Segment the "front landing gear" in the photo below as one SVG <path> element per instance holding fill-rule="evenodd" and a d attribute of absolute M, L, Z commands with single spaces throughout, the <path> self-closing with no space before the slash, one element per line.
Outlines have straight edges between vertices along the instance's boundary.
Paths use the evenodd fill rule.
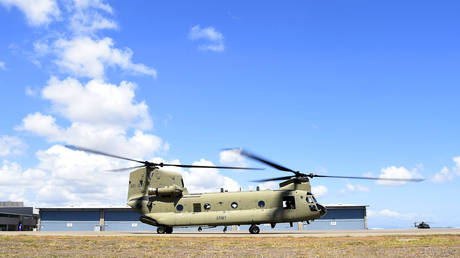
<path fill-rule="evenodd" d="M 260 232 L 260 228 L 256 225 L 251 225 L 249 229 L 249 232 L 252 234 L 259 234 Z"/>
<path fill-rule="evenodd" d="M 171 234 L 173 232 L 173 228 L 172 227 L 164 226 L 158 226 L 157 231 L 158 234 Z"/>

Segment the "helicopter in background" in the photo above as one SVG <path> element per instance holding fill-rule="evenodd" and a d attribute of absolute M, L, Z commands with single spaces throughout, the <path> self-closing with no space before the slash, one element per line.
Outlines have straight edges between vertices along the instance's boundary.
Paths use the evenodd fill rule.
<path fill-rule="evenodd" d="M 249 231 L 252 235 L 260 232 L 259 224 L 270 224 L 273 229 L 277 223 L 289 223 L 306 221 L 308 223 L 325 215 L 327 211 L 326 207 L 318 202 L 311 191 L 310 179 L 318 177 L 327 178 L 336 178 L 418 182 L 424 179 L 382 178 L 321 175 L 311 173 L 307 174 L 290 169 L 240 149 L 230 149 L 240 155 L 262 163 L 278 170 L 292 174 L 287 176 L 271 178 L 254 181 L 255 182 L 281 181 L 277 190 L 200 193 L 189 193 L 185 185 L 181 174 L 169 171 L 164 167 L 236 169 L 243 170 L 261 170 L 261 168 L 168 164 L 137 160 L 86 148 L 66 144 L 67 148 L 134 162 L 142 164 L 137 166 L 112 170 L 116 172 L 129 170 L 133 170 L 129 176 L 127 204 L 140 214 L 139 221 L 157 227 L 157 234 L 172 233 L 174 227 L 198 227 L 199 232 L 203 227 L 211 227 L 224 226 L 224 233 L 229 225 L 250 225 Z"/>
<path fill-rule="evenodd" d="M 414 227 L 420 229 L 429 229 L 431 228 L 430 225 L 423 221 L 419 223 L 415 222 L 414 223 Z"/>

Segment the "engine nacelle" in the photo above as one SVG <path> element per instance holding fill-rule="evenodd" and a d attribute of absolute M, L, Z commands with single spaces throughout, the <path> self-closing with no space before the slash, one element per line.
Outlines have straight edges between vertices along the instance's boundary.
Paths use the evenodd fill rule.
<path fill-rule="evenodd" d="M 158 188 L 148 188 L 148 195 L 159 196 L 181 196 L 182 194 L 182 189 L 181 189 L 175 185 L 171 186 L 164 187 Z"/>

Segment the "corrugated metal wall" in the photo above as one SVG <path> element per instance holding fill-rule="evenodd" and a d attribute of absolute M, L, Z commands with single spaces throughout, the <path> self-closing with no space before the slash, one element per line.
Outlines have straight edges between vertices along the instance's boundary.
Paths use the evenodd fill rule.
<path fill-rule="evenodd" d="M 132 210 L 107 210 L 103 213 L 105 213 L 105 221 L 104 230 L 107 231 L 152 231 L 156 228 L 146 224 L 139 221 L 140 214 L 139 214 Z"/>
<path fill-rule="evenodd" d="M 320 219 L 314 221 L 309 224 L 304 224 L 304 230 L 345 230 L 364 229 L 366 228 L 365 219 L 365 207 L 361 206 L 355 207 L 327 207 L 328 211 L 326 215 Z"/>
<path fill-rule="evenodd" d="M 40 223 L 40 230 L 43 231 L 94 231 L 99 229 L 100 219 L 100 211 L 96 211 L 74 210 L 76 211 L 61 210 L 53 211 L 41 210 L 40 213 L 41 222 Z"/>
<path fill-rule="evenodd" d="M 156 228 L 138 221 L 140 215 L 130 208 L 87 208 L 45 208 L 40 210 L 41 224 L 40 230 L 45 231 L 97 231 L 101 229 L 107 231 L 155 231 Z M 366 225 L 365 219 L 366 211 L 365 206 L 346 206 L 340 207 L 327 207 L 328 211 L 326 215 L 322 218 L 314 221 L 309 224 L 304 224 L 303 230 L 342 230 L 365 229 Z M 276 229 L 283 230 L 289 229 L 294 230 L 288 226 L 289 224 L 282 223 L 277 225 Z M 100 228 L 101 215 L 103 215 L 104 226 Z"/>

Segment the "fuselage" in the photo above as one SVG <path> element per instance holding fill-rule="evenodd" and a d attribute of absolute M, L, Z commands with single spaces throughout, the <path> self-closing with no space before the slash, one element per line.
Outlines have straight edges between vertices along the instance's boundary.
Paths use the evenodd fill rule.
<path fill-rule="evenodd" d="M 326 209 L 321 205 L 317 203 L 311 192 L 311 188 L 308 179 L 302 180 L 289 180 L 281 183 L 279 190 L 248 191 L 189 194 L 184 185 L 180 174 L 159 169 L 151 170 L 141 169 L 130 173 L 130 187 L 128 195 L 128 205 L 142 215 L 140 219 L 142 222 L 156 226 L 160 225 L 171 226 L 217 226 L 274 223 L 308 221 L 320 218 L 326 213 Z"/>
<path fill-rule="evenodd" d="M 265 190 L 261 191 L 227 192 L 217 193 L 190 194 L 184 195 L 174 201 L 169 198 L 143 198 L 142 205 L 138 205 L 133 201 L 129 204 L 140 213 L 151 219 L 152 225 L 185 226 L 191 226 L 206 225 L 210 226 L 276 223 L 303 221 L 308 221 L 320 218 L 326 212 L 323 206 L 317 204 L 312 194 L 308 192 L 299 190 L 290 191 L 282 190 Z"/>

